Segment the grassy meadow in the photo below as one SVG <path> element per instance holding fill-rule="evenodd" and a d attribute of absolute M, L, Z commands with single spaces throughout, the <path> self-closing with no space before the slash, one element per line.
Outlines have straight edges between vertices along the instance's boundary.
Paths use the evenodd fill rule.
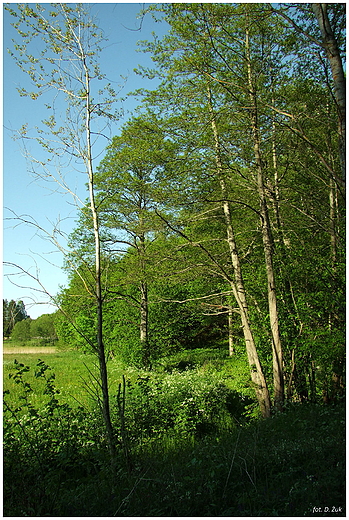
<path fill-rule="evenodd" d="M 65 401 L 72 405 L 77 404 L 84 406 L 88 406 L 91 400 L 91 392 L 93 392 L 93 375 L 98 375 L 98 369 L 95 356 L 89 354 L 85 354 L 69 350 L 57 350 L 52 347 L 51 352 L 4 354 L 3 359 L 4 389 L 9 389 L 14 398 L 17 394 L 18 386 L 13 379 L 9 379 L 8 374 L 14 371 L 14 360 L 32 368 L 27 375 L 28 382 L 32 384 L 35 383 L 37 390 L 32 396 L 33 404 L 38 405 L 43 403 L 44 397 L 41 391 L 44 386 L 44 382 L 35 378 L 35 368 L 39 359 L 44 360 L 51 368 L 56 377 L 56 385 L 60 392 L 59 397 L 60 401 Z M 114 387 L 117 388 L 118 383 L 117 378 L 122 378 L 122 369 L 116 366 L 114 371 L 115 379 L 111 378 Z M 24 346 L 21 350 L 25 350 Z"/>
<path fill-rule="evenodd" d="M 219 349 L 199 349 L 195 351 L 185 351 L 159 361 L 152 371 L 126 367 L 114 358 L 108 364 L 113 423 L 117 437 L 118 454 L 115 468 L 110 466 L 94 377 L 96 369 L 94 356 L 73 351 L 62 351 L 36 354 L 30 353 L 4 354 L 5 411 L 4 416 L 4 516 L 345 516 L 345 408 L 343 403 L 331 406 L 316 404 L 290 404 L 285 412 L 265 421 L 259 417 L 243 358 L 230 359 Z M 125 378 L 125 411 L 121 418 L 117 395 L 123 375 Z"/>

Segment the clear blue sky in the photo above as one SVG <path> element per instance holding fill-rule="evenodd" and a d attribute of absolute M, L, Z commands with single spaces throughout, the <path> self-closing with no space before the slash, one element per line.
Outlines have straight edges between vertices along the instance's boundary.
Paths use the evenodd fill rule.
<path fill-rule="evenodd" d="M 63 257 L 48 241 L 40 237 L 36 229 L 26 225 L 16 225 L 16 221 L 5 220 L 13 215 L 29 215 L 41 226 L 49 231 L 53 228 L 52 223 L 64 218 L 65 231 L 73 230 L 76 213 L 69 197 L 52 192 L 35 181 L 29 172 L 30 166 L 22 155 L 19 141 L 13 140 L 12 136 L 25 122 L 32 126 L 48 116 L 40 98 L 35 101 L 19 95 L 15 87 L 29 87 L 29 82 L 8 53 L 6 48 L 12 48 L 11 38 L 18 40 L 17 32 L 10 25 L 13 19 L 5 10 L 3 17 L 4 45 L 3 70 L 3 122 L 4 126 L 3 145 L 3 195 L 4 217 L 3 242 L 3 260 L 20 266 L 34 275 L 38 273 L 43 286 L 52 294 L 56 294 L 61 286 L 66 284 L 66 274 L 62 271 Z M 134 3 L 97 3 L 90 5 L 93 14 L 97 16 L 99 25 L 109 39 L 108 46 L 101 54 L 101 69 L 113 83 L 115 87 L 123 82 L 120 76 L 128 77 L 122 96 L 137 88 L 155 88 L 158 80 L 146 80 L 134 73 L 133 69 L 141 64 L 145 66 L 152 64 L 150 55 L 137 52 L 137 40 L 152 39 L 152 30 L 161 37 L 167 30 L 166 24 L 154 22 L 150 15 L 146 15 L 139 31 L 140 21 L 136 16 L 146 4 Z M 28 276 L 11 277 L 13 282 L 26 288 L 17 287 L 4 276 L 3 287 L 3 298 L 24 301 L 28 314 L 34 319 L 44 313 L 53 312 L 55 308 L 47 304 L 48 297 L 33 290 L 38 287 Z M 132 111 L 139 102 L 133 98 L 129 98 L 122 103 L 125 110 Z M 86 178 L 77 178 L 79 194 L 83 194 Z M 113 127 L 113 134 L 117 134 L 119 126 L 129 115 Z M 17 270 L 4 267 L 4 275 Z"/>

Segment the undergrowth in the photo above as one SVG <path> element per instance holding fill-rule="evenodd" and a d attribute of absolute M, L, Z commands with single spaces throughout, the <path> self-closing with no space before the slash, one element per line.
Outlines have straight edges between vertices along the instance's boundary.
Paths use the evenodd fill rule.
<path fill-rule="evenodd" d="M 7 390 L 4 401 L 4 516 L 332 516 L 345 516 L 345 405 L 325 406 L 312 404 L 290 405 L 285 412 L 265 421 L 250 416 L 250 399 L 229 386 L 229 374 L 226 370 L 198 369 L 145 374 L 121 387 L 125 401 L 125 408 L 121 417 L 117 394 L 112 396 L 114 425 L 118 435 L 116 469 L 110 466 L 102 419 L 98 407 L 73 406 L 60 400 L 54 374 L 46 363 L 39 361 L 34 368 L 34 379 L 41 382 L 42 401 L 39 407 L 31 402 L 37 388 L 28 376 L 33 371 L 23 363 L 16 363 L 11 378 L 20 391 L 19 404 L 11 402 L 11 393 Z M 121 419 L 127 435 L 121 435 Z M 125 459 L 124 442 L 130 460 Z"/>

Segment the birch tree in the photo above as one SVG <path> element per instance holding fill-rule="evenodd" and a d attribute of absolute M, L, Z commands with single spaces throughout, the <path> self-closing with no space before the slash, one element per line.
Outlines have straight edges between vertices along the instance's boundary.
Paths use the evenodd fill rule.
<path fill-rule="evenodd" d="M 249 94 L 251 121 L 251 129 L 256 169 L 256 176 L 260 205 L 261 227 L 266 269 L 268 293 L 268 301 L 270 324 L 272 339 L 273 372 L 274 382 L 275 405 L 278 409 L 282 409 L 284 397 L 283 353 L 279 326 L 279 322 L 273 256 L 273 240 L 270 222 L 266 193 L 266 182 L 264 170 L 261 145 L 259 114 L 257 98 L 258 94 L 255 86 L 257 82 L 253 75 L 253 69 L 250 48 L 250 21 L 247 13 L 246 18 L 245 47 L 245 51 L 247 71 L 247 82 Z"/>
<path fill-rule="evenodd" d="M 17 29 L 21 43 L 15 43 L 14 49 L 11 53 L 21 70 L 29 75 L 34 90 L 19 89 L 19 94 L 37 101 L 41 95 L 49 114 L 42 124 L 31 132 L 27 124 L 23 126 L 20 135 L 24 143 L 33 140 L 43 148 L 38 157 L 34 157 L 26 145 L 25 152 L 31 163 L 31 170 L 37 179 L 55 183 L 57 189 L 72 196 L 77 209 L 83 207 L 88 211 L 93 230 L 94 242 L 94 282 L 93 295 L 96 305 L 96 324 L 95 339 L 93 347 L 99 361 L 100 383 L 102 394 L 102 410 L 112 461 L 115 457 L 115 439 L 110 413 L 107 370 L 103 332 L 103 306 L 104 298 L 101 280 L 101 251 L 100 228 L 95 196 L 94 152 L 98 136 L 103 135 L 105 127 L 117 116 L 112 107 L 117 94 L 105 80 L 98 63 L 98 55 L 103 39 L 102 35 L 89 14 L 88 9 L 81 5 L 73 6 L 69 4 L 35 5 L 18 4 L 14 9 L 11 4 L 5 8 L 16 18 L 13 26 Z M 88 189 L 88 206 L 83 202 L 65 176 L 68 167 L 84 173 Z M 101 81 L 105 82 L 101 89 L 97 87 Z"/>
<path fill-rule="evenodd" d="M 230 210 L 230 203 L 226 185 L 227 169 L 222 162 L 222 149 L 212 102 L 211 83 L 217 85 L 208 71 L 217 67 L 214 47 L 210 41 L 210 35 L 205 10 L 202 6 L 195 7 L 191 6 L 185 24 L 179 15 L 183 7 L 172 6 L 164 10 L 169 13 L 167 21 L 171 21 L 173 28 L 173 38 L 165 39 L 164 43 L 153 47 L 149 45 L 160 65 L 167 69 L 167 83 L 163 81 L 168 90 L 165 94 L 168 105 L 164 110 L 170 110 L 169 105 L 177 113 L 184 100 L 191 104 L 191 112 L 190 121 L 193 121 L 193 109 L 197 116 L 194 125 L 185 121 L 185 107 L 179 118 L 181 122 L 181 130 L 175 130 L 177 139 L 180 132 L 182 141 L 186 128 L 187 150 L 193 147 L 202 151 L 202 164 L 198 168 L 196 174 L 192 174 L 192 184 L 198 183 L 200 190 L 191 190 L 188 198 L 198 196 L 202 206 L 203 193 L 210 193 L 208 186 L 214 174 L 220 195 L 218 203 L 225 222 L 225 230 L 230 260 L 229 270 L 218 260 L 212 249 L 208 250 L 208 245 L 198 244 L 198 248 L 207 255 L 210 265 L 209 270 L 221 276 L 229 285 L 238 305 L 252 379 L 260 407 L 264 416 L 270 415 L 270 398 L 263 370 L 256 347 L 254 336 L 250 322 L 246 294 L 243 281 L 239 253 L 237 248 Z M 196 240 L 177 228 L 173 227 L 193 246 Z M 176 53 L 181 48 L 182 59 L 174 58 L 172 62 L 169 56 Z M 159 91 L 158 100 L 162 107 L 166 105 Z M 181 78 L 181 85 L 177 90 L 173 83 Z M 194 30 L 194 26 L 200 26 L 200 37 Z M 212 217 L 217 214 L 216 208 L 212 208 Z M 203 172 L 200 181 L 198 171 Z M 170 101 L 170 91 L 174 100 Z M 208 181 L 205 186 L 204 177 Z M 190 164 L 190 159 L 184 169 Z M 199 213 L 195 218 L 200 219 Z"/>
<path fill-rule="evenodd" d="M 245 288 L 242 273 L 240 257 L 237 246 L 233 227 L 228 193 L 223 173 L 223 165 L 221 157 L 221 148 L 217 126 L 212 104 L 212 100 L 210 88 L 208 86 L 208 104 L 211 121 L 215 149 L 216 167 L 217 175 L 221 190 L 222 200 L 222 206 L 226 227 L 227 239 L 235 280 L 230 281 L 232 287 L 233 293 L 239 307 L 249 363 L 251 368 L 251 379 L 255 384 L 257 396 L 261 407 L 264 411 L 265 417 L 270 413 L 269 406 L 269 395 L 265 378 L 256 347 L 255 341 L 250 322 Z M 232 318 L 228 313 L 228 319 Z"/>

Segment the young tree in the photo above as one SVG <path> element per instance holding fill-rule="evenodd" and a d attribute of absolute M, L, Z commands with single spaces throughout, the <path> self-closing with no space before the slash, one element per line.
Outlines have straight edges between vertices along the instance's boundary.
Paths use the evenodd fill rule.
<path fill-rule="evenodd" d="M 116 94 L 108 83 L 102 90 L 97 85 L 105 78 L 99 69 L 98 54 L 103 38 L 97 27 L 92 21 L 86 6 L 69 4 L 35 5 L 18 4 L 15 8 L 10 5 L 6 7 L 15 18 L 14 26 L 21 37 L 21 43 L 15 45 L 15 50 L 12 54 L 20 68 L 29 75 L 34 87 L 32 93 L 20 88 L 20 94 L 36 100 L 41 95 L 47 96 L 48 91 L 52 93 L 52 97 L 47 107 L 50 114 L 34 137 L 48 155 L 46 160 L 31 158 L 34 172 L 39 178 L 57 183 L 62 190 L 71 194 L 76 204 L 84 205 L 70 187 L 64 176 L 64 166 L 71 164 L 84 171 L 86 175 L 89 198 L 88 207 L 89 217 L 92 223 L 94 240 L 94 285 L 93 294 L 96 304 L 96 338 L 92 345 L 98 357 L 102 392 L 103 414 L 112 460 L 115 455 L 115 439 L 110 417 L 107 370 L 103 334 L 103 304 L 104 298 L 101 282 L 101 250 L 99 222 L 95 198 L 94 148 L 96 135 L 103 135 L 103 129 L 116 114 L 111 111 Z M 28 140 L 31 136 L 25 125 L 20 135 Z M 38 55 L 37 46 L 43 50 Z M 56 171 L 51 167 L 54 162 L 56 166 Z"/>

